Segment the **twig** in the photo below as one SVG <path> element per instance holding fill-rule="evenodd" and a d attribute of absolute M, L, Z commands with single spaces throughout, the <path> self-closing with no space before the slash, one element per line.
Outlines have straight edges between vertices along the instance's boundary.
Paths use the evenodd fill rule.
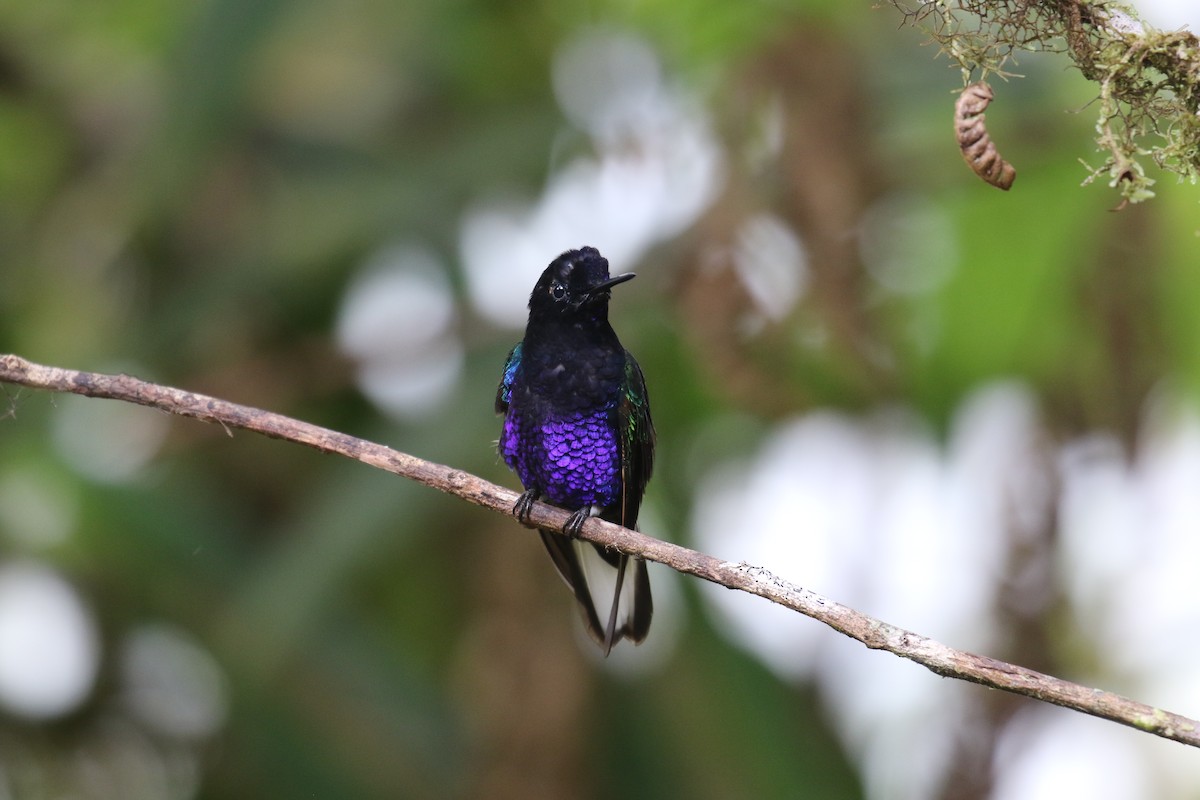
<path fill-rule="evenodd" d="M 580 532 L 582 538 L 730 588 L 751 593 L 815 619 L 873 649 L 882 650 L 923 665 L 934 673 L 1037 699 L 1125 725 L 1192 746 L 1200 746 L 1200 722 L 1102 690 L 1090 688 L 1009 663 L 957 650 L 931 639 L 891 625 L 781 579 L 764 568 L 726 561 L 591 517 Z M 248 430 L 350 458 L 418 482 L 511 517 L 518 494 L 460 470 L 429 462 L 375 443 L 259 409 L 148 382 L 130 376 L 83 372 L 35 364 L 15 355 L 0 355 L 0 381 L 38 389 L 132 402 L 231 428 Z M 529 520 L 539 527 L 561 531 L 569 512 L 538 503 Z"/>

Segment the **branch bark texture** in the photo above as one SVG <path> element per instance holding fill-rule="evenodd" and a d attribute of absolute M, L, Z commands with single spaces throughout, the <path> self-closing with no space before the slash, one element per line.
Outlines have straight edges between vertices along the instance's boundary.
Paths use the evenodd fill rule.
<path fill-rule="evenodd" d="M 886 651 L 921 665 L 939 675 L 967 681 L 1039 700 L 1126 725 L 1165 738 L 1200 748 L 1200 722 L 1111 693 L 1077 684 L 1006 662 L 958 650 L 921 635 L 893 626 L 780 578 L 762 567 L 722 560 L 688 548 L 662 541 L 593 517 L 584 524 L 580 537 L 615 550 L 656 562 L 725 587 L 753 594 L 817 620 L 872 649 Z M 0 355 L 0 381 L 32 388 L 130 402 L 234 429 L 243 429 L 350 458 L 456 496 L 474 504 L 512 517 L 518 493 L 454 468 L 430 462 L 375 443 L 267 411 L 140 380 L 132 376 L 83 372 L 32 363 L 16 355 Z M 536 526 L 560 532 L 569 515 L 566 511 L 538 503 L 529 519 Z"/>

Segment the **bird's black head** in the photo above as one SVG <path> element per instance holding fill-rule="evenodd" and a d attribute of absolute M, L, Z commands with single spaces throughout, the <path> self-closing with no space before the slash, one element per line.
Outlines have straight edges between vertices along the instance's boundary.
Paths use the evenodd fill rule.
<path fill-rule="evenodd" d="M 570 250 L 563 253 L 550 263 L 537 282 L 530 297 L 529 308 L 533 314 L 576 316 L 605 320 L 611 287 L 636 277 L 633 272 L 610 277 L 608 260 L 592 247 L 584 247 L 578 250 Z"/>

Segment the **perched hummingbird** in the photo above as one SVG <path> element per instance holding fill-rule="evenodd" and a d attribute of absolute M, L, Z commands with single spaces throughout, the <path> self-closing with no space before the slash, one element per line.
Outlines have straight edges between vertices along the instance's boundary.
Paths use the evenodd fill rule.
<path fill-rule="evenodd" d="M 632 272 L 610 277 L 608 261 L 593 247 L 564 252 L 549 264 L 531 292 L 525 337 L 509 352 L 494 406 L 505 418 L 498 445 L 501 456 L 517 474 L 525 489 L 513 508 L 519 519 L 526 522 L 535 501 L 540 499 L 573 512 L 564 528 L 568 536 L 538 531 L 553 563 L 579 604 L 589 633 L 607 652 L 624 637 L 638 644 L 647 636 L 652 614 L 652 599 L 645 562 L 575 539 L 589 515 L 633 529 L 652 466 L 655 438 L 642 371 L 633 356 L 623 348 L 607 319 L 611 287 L 636 277 Z"/>

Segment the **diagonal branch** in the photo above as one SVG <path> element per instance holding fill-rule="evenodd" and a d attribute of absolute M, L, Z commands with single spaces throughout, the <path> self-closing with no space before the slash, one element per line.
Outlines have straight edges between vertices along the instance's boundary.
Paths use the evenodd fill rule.
<path fill-rule="evenodd" d="M 1200 746 L 1200 722 L 1102 690 L 1090 688 L 1009 663 L 951 648 L 931 639 L 891 625 L 788 582 L 759 567 L 726 561 L 591 517 L 581 531 L 582 538 L 730 588 L 754 594 L 815 619 L 873 649 L 883 650 L 923 665 L 934 673 L 1037 699 L 1125 725 L 1192 746 Z M 420 459 L 378 444 L 267 411 L 148 382 L 130 376 L 83 372 L 35 364 L 15 355 L 0 355 L 0 381 L 34 388 L 131 402 L 230 428 L 247 430 L 350 458 L 456 496 L 509 517 L 518 494 L 460 470 Z M 560 532 L 569 512 L 539 502 L 529 518 L 535 525 Z"/>

